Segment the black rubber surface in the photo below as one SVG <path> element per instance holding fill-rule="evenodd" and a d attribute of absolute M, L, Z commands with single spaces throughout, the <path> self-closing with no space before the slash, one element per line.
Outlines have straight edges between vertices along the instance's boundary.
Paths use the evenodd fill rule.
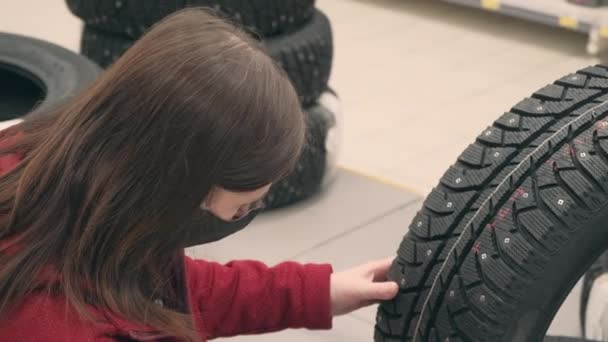
<path fill-rule="evenodd" d="M 0 33 L 0 121 L 21 117 L 35 108 L 42 110 L 48 106 L 51 106 L 75 94 L 94 80 L 100 71 L 98 67 L 85 58 L 59 46 L 43 41 L 19 35 Z"/>
<path fill-rule="evenodd" d="M 100 66 L 104 68 L 108 67 L 122 55 L 134 42 L 134 40 L 121 36 L 101 31 L 89 26 L 85 26 L 81 39 L 81 53 L 95 62 Z"/>
<path fill-rule="evenodd" d="M 291 34 L 283 35 L 263 42 L 268 52 L 287 73 L 297 91 L 303 106 L 311 106 L 327 88 L 329 78 L 331 71 L 333 54 L 332 33 L 329 19 L 322 13 L 317 10 L 312 20 L 300 30 Z M 81 41 L 81 53 L 105 68 L 112 64 L 118 58 L 133 44 L 133 40 L 122 36 L 110 34 L 96 29 L 90 26 L 85 26 Z"/>
<path fill-rule="evenodd" d="M 322 181 L 327 169 L 326 148 L 325 142 L 329 128 L 335 123 L 334 114 L 328 109 L 321 105 L 317 105 L 307 109 L 307 121 L 308 125 L 307 138 L 307 145 L 300 158 L 300 160 L 296 168 L 288 177 L 273 185 L 265 199 L 267 210 L 275 209 L 287 206 L 303 200 L 315 194 L 321 189 Z"/>
<path fill-rule="evenodd" d="M 383 303 L 379 306 L 375 336 L 376 342 L 415 341 L 500 341 L 536 342 L 542 340 L 556 312 L 570 290 L 591 264 L 607 248 L 608 230 L 604 228 L 608 218 L 608 66 L 594 66 L 564 77 L 523 100 L 501 116 L 470 145 L 444 175 L 425 201 L 400 245 L 388 277 L 400 283 L 400 292 L 395 300 Z"/>
<path fill-rule="evenodd" d="M 300 101 L 306 106 L 314 104 L 321 94 L 327 90 L 333 59 L 333 40 L 331 27 L 329 19 L 317 9 L 311 22 L 299 30 L 293 33 L 266 40 L 263 42 L 270 54 L 285 70 L 297 91 L 300 97 Z"/>
<path fill-rule="evenodd" d="M 166 16 L 180 9 L 196 6 L 210 7 L 220 11 L 232 21 L 262 36 L 271 36 L 291 32 L 296 30 L 309 21 L 313 14 L 315 0 L 165 0 L 161 1 L 145 0 L 67 0 L 68 7 L 73 14 L 83 19 L 87 25 L 110 32 L 136 39 L 140 37 L 148 28 Z"/>

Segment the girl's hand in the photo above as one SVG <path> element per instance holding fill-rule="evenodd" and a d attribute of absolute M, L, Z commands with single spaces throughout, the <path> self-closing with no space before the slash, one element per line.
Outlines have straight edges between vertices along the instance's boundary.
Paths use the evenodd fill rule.
<path fill-rule="evenodd" d="M 372 262 L 355 267 L 342 272 L 335 273 L 331 275 L 331 292 L 332 314 L 334 316 L 345 314 L 383 300 L 389 300 L 395 297 L 398 291 L 398 285 L 394 282 L 387 281 L 387 273 L 391 265 L 393 258 Z"/>

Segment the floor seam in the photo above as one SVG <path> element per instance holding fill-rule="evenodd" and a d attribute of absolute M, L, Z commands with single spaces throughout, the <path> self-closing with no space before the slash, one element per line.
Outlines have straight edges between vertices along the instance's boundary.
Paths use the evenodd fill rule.
<path fill-rule="evenodd" d="M 422 198 L 415 198 L 405 203 L 391 209 L 383 212 L 367 220 L 362 223 L 357 225 L 350 229 L 341 232 L 327 239 L 316 244 L 311 247 L 292 256 L 290 259 L 295 260 L 301 257 L 306 254 L 316 250 L 329 244 L 339 239 L 349 235 L 373 223 L 394 213 L 404 209 L 415 203 L 421 202 Z"/>

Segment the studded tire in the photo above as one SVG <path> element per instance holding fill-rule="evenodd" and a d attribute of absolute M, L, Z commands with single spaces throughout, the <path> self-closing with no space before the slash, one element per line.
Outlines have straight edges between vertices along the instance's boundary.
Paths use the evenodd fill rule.
<path fill-rule="evenodd" d="M 85 26 L 81 37 L 80 48 L 80 52 L 103 68 L 107 68 L 131 47 L 135 41 L 125 37 L 98 30 L 90 26 Z"/>
<path fill-rule="evenodd" d="M 398 297 L 379 306 L 375 331 L 375 342 L 414 341 L 418 342 L 439 341 L 537 342 L 542 340 L 557 310 L 576 282 L 608 245 L 608 169 L 608 66 L 598 65 L 568 75 L 541 89 L 503 114 L 470 145 L 447 171 L 425 200 L 399 247 L 388 276 L 400 285 Z"/>
<path fill-rule="evenodd" d="M 329 178 L 335 177 L 335 153 L 328 144 L 328 137 L 332 136 L 332 131 L 339 129 L 339 108 L 326 102 L 334 102 L 338 99 L 333 92 L 329 91 L 321 97 L 319 103 L 307 110 L 307 144 L 294 171 L 286 178 L 272 186 L 266 198 L 266 206 L 268 210 L 284 207 L 309 198 L 331 183 Z"/>
<path fill-rule="evenodd" d="M 285 70 L 296 90 L 304 106 L 312 106 L 327 89 L 328 82 L 331 71 L 333 54 L 332 33 L 329 19 L 321 12 L 317 10 L 312 20 L 301 29 L 291 34 L 283 35 L 263 41 L 263 44 L 271 57 Z M 116 60 L 133 44 L 134 40 L 126 37 L 102 31 L 87 25 L 84 29 L 81 39 L 81 53 L 97 63 L 103 68 L 107 68 Z"/>
<path fill-rule="evenodd" d="M 299 30 L 290 34 L 280 36 L 262 41 L 269 53 L 287 73 L 299 96 L 303 106 L 313 105 L 316 101 L 327 89 L 332 66 L 333 54 L 333 39 L 330 21 L 322 11 L 316 10 L 312 20 Z"/>
<path fill-rule="evenodd" d="M 211 7 L 223 14 L 230 20 L 259 35 L 265 37 L 292 32 L 306 24 L 311 18 L 314 12 L 315 0 L 171 0 L 167 1 L 141 0 L 67 0 L 68 7 L 73 14 L 84 20 L 86 24 L 99 29 L 134 39 L 138 38 L 142 35 L 154 24 L 175 11 L 188 7 L 196 6 Z"/>

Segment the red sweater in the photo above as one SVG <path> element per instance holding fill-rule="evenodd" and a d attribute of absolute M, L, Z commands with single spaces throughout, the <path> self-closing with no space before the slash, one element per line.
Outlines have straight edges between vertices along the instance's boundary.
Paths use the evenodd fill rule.
<path fill-rule="evenodd" d="M 332 270 L 330 265 L 307 264 L 303 265 L 288 261 L 271 268 L 254 261 L 235 261 L 225 265 L 184 257 L 189 305 L 202 341 L 217 337 L 268 332 L 291 328 L 328 329 L 332 326 L 330 295 L 330 275 Z M 178 341 L 174 338 L 163 336 L 145 337 L 136 333 L 150 329 L 113 317 L 107 322 L 99 323 L 81 319 L 66 303 L 65 298 L 36 293 L 26 298 L 8 318 L 0 323 L 0 340 L 10 342 L 46 341 L 50 342 L 115 341 L 112 336 L 129 336 L 132 341 Z M 0 175 L 4 174 L 17 165 L 20 160 L 19 156 L 0 156 Z"/>

